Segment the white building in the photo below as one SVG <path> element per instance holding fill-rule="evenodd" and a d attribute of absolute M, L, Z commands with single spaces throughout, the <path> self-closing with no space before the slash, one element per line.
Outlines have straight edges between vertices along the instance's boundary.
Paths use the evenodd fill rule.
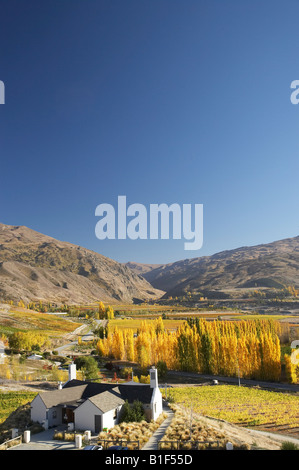
<path fill-rule="evenodd" d="M 35 354 L 35 353 L 33 354 L 26 359 L 33 360 L 42 360 L 43 358 L 43 356 L 41 355 Z"/>
<path fill-rule="evenodd" d="M 150 384 L 137 384 L 130 382 L 123 384 L 115 384 L 93 383 L 76 380 L 75 375 L 75 364 L 71 364 L 69 368 L 69 380 L 57 390 L 39 393 L 34 399 L 31 404 L 31 417 L 32 421 L 41 423 L 45 428 L 57 426 L 63 424 L 70 424 L 75 430 L 89 430 L 93 433 L 97 433 L 105 428 L 109 429 L 118 423 L 121 414 L 122 408 L 126 401 L 131 404 L 136 400 L 142 402 L 147 420 L 156 420 L 158 416 L 162 413 L 162 396 L 158 386 L 158 380 L 157 371 L 154 367 L 150 371 Z"/>
<path fill-rule="evenodd" d="M 3 364 L 6 357 L 7 357 L 5 353 L 5 348 L 4 344 L 0 339 L 0 364 Z"/>

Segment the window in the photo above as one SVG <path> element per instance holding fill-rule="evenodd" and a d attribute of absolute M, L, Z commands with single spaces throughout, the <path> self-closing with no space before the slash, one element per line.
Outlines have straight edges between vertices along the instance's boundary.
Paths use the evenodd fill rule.
<path fill-rule="evenodd" d="M 117 419 L 118 414 L 118 410 L 117 407 L 114 411 L 114 414 L 113 419 Z"/>
<path fill-rule="evenodd" d="M 55 410 L 53 410 L 52 414 L 52 418 L 55 419 L 57 418 L 57 411 Z"/>

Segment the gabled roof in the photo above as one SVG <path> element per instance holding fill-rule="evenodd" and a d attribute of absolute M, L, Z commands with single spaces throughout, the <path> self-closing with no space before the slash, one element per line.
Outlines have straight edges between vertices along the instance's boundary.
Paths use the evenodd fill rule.
<path fill-rule="evenodd" d="M 124 401 L 128 400 L 129 403 L 133 403 L 136 399 L 140 401 L 144 404 L 150 404 L 153 392 L 153 388 L 149 387 L 151 386 L 146 384 L 131 385 L 121 384 L 112 390 L 112 392 L 121 397 Z"/>
<path fill-rule="evenodd" d="M 125 403 L 125 401 L 121 398 L 117 396 L 110 391 L 106 391 L 99 394 L 89 398 L 89 401 L 92 403 L 104 413 L 113 409 Z"/>
<path fill-rule="evenodd" d="M 74 387 L 64 389 L 64 388 L 46 392 L 39 393 L 39 395 L 46 407 L 49 408 L 60 405 L 68 404 L 76 402 L 82 398 L 86 385 L 82 385 Z"/>
<path fill-rule="evenodd" d="M 73 379 L 65 384 L 63 387 L 63 390 L 80 386 L 84 385 L 85 388 L 83 394 L 82 398 L 88 398 L 90 397 L 111 389 L 115 388 L 115 384 L 107 383 L 98 383 L 82 381 L 75 379 Z"/>
<path fill-rule="evenodd" d="M 88 399 L 100 409 L 104 413 L 122 404 L 127 400 L 130 404 L 139 399 L 143 404 L 149 404 L 151 401 L 153 390 L 149 385 L 137 385 L 94 383 L 87 382 L 76 380 L 70 380 L 63 388 L 52 391 L 39 393 L 39 395 L 47 408 L 58 406 L 68 405 L 74 407 L 78 407 L 85 401 Z"/>

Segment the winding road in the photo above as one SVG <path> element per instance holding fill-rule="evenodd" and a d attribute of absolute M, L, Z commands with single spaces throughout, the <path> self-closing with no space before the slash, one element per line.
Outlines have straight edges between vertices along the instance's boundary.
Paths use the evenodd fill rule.
<path fill-rule="evenodd" d="M 72 337 L 81 336 L 82 340 L 88 340 L 88 337 L 94 337 L 93 331 L 95 328 L 99 328 L 100 326 L 104 326 L 105 328 L 107 320 L 95 320 L 94 319 L 92 328 L 88 329 L 87 330 L 87 325 L 84 324 L 77 328 L 69 335 L 67 336 Z M 56 348 L 57 353 L 62 356 L 65 356 L 68 354 L 64 351 L 69 349 L 69 348 L 78 344 L 78 340 L 77 339 L 67 343 L 62 346 Z"/>

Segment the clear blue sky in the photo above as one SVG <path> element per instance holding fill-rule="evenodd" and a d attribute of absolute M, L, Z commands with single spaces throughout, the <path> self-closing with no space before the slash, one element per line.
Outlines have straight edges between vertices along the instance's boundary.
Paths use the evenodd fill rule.
<path fill-rule="evenodd" d="M 246 245 L 253 245 L 299 235 L 298 215 L 299 211 L 299 107 L 290 103 L 290 83 L 299 77 L 299 2 L 275 0 L 42 0 L 0 0 L 0 78 L 6 85 L 6 104 L 0 106 L 1 206 L 0 223 L 24 225 L 48 235 L 86 247 L 119 261 L 161 263 L 205 255 Z M 118 195 L 126 195 L 129 203 L 202 203 L 204 207 L 204 244 L 200 251 L 184 251 L 183 240 L 98 240 L 95 236 L 95 207 L 102 202 L 115 204 Z"/>

